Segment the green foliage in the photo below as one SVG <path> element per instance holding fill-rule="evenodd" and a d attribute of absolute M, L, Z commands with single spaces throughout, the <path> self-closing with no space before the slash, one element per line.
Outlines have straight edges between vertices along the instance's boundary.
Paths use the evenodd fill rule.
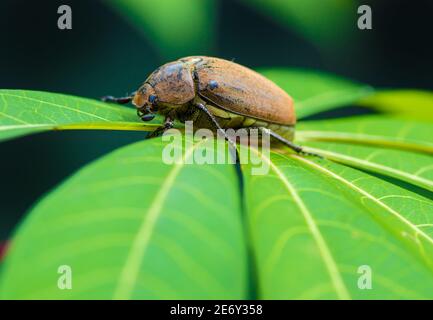
<path fill-rule="evenodd" d="M 36 206 L 14 240 L 4 282 L 1 289 L 2 297 L 32 299 L 39 298 L 90 299 L 95 298 L 114 299 L 145 298 L 151 299 L 246 298 L 246 252 L 241 221 L 240 201 L 235 168 L 231 165 L 209 165 L 193 166 L 180 163 L 172 166 L 162 163 L 160 157 L 164 144 L 158 138 L 125 147 L 85 167 Z M 57 284 L 57 267 L 64 264 L 72 266 L 74 271 L 73 284 L 74 290 L 59 291 Z M 185 152 L 188 159 L 201 142 L 191 144 Z"/>
<path fill-rule="evenodd" d="M 433 142 L 431 123 L 414 120 L 408 121 L 389 115 L 385 106 L 379 114 L 336 119 L 300 121 L 295 139 L 309 150 L 323 155 L 324 159 L 297 155 L 282 147 L 272 149 L 270 157 L 251 148 L 262 160 L 271 166 L 267 175 L 251 175 L 250 165 L 241 165 L 242 189 L 234 165 L 203 165 L 186 163 L 195 148 L 203 147 L 203 140 L 189 141 L 184 160 L 172 165 L 163 164 L 161 155 L 165 142 L 155 138 L 114 151 L 82 169 L 49 194 L 32 209 L 16 233 L 0 277 L 1 298 L 207 298 L 320 299 L 433 298 L 433 168 L 432 164 Z M 136 118 L 133 110 L 85 99 L 48 93 L 3 90 L 0 118 L 0 133 L 9 138 L 25 133 L 10 126 L 41 126 L 42 130 L 70 128 L 85 128 L 147 130 Z M 304 117 L 343 106 L 356 104 L 387 105 L 381 92 L 373 94 L 369 87 L 327 75 L 295 70 L 270 70 L 262 72 L 294 96 L 299 116 Z M 73 290 L 57 289 L 57 268 L 65 263 L 73 269 Z M 373 289 L 359 290 L 359 267 L 369 265 L 373 274 Z M 400 112 L 413 119 L 418 115 L 418 99 Z M 432 103 L 428 93 L 420 93 L 426 106 Z M 24 127 L 27 133 L 38 132 L 32 127 Z"/>
<path fill-rule="evenodd" d="M 386 117 L 382 116 L 367 116 L 347 117 L 339 119 L 329 119 L 318 121 L 300 122 L 297 127 L 297 138 L 301 141 L 307 140 L 324 141 L 347 142 L 354 144 L 374 145 L 384 147 L 392 147 L 405 150 L 418 151 L 424 153 L 433 153 L 432 132 L 432 128 L 430 123 L 423 123 L 391 118 L 387 115 Z"/>
<path fill-rule="evenodd" d="M 305 70 L 289 69 L 268 69 L 266 70 L 259 70 L 262 74 L 273 81 L 290 94 L 296 102 L 296 113 L 298 118 L 302 118 L 313 115 L 326 110 L 351 104 L 363 97 L 366 97 L 373 92 L 371 87 L 345 80 L 335 76 L 322 73 Z"/>
<path fill-rule="evenodd" d="M 311 159 L 290 154 L 286 155 L 274 153 L 267 159 L 271 166 L 271 174 L 260 176 L 249 176 L 246 169 L 246 199 L 249 224 L 252 236 L 252 245 L 257 260 L 259 285 L 262 299 L 306 299 L 431 298 L 433 283 L 433 243 L 431 223 L 433 208 L 432 202 L 416 194 L 400 188 L 364 172 L 324 160 Z M 363 265 L 369 265 L 373 271 L 373 290 L 360 290 L 357 285 L 359 275 L 358 268 Z M 430 224 L 430 228 L 422 228 L 424 224 Z"/>
<path fill-rule="evenodd" d="M 199 52 L 203 53 L 208 52 L 213 43 L 215 18 L 214 13 L 215 4 L 213 0 L 145 0 L 109 0 L 108 2 L 127 19 L 135 25 L 148 39 L 154 48 L 159 51 L 161 55 L 167 59 L 173 59 Z"/>
<path fill-rule="evenodd" d="M 338 1 L 340 0 L 323 0 L 319 1 L 313 0 L 240 0 L 245 4 L 255 9 L 259 12 L 270 16 L 283 26 L 294 30 L 301 35 L 323 49 L 333 48 L 342 44 L 350 36 L 354 36 L 354 29 L 353 24 L 356 19 L 356 2 L 352 0 Z M 338 35 L 338 41 L 336 41 L 336 35 Z"/>
<path fill-rule="evenodd" d="M 89 99 L 60 94 L 22 90 L 0 90 L 0 140 L 15 138 L 23 135 L 50 130 L 85 129 L 140 130 L 154 130 L 155 124 L 144 126 L 142 122 L 137 118 L 136 113 L 132 108 L 127 108 L 116 105 L 112 105 Z"/>
<path fill-rule="evenodd" d="M 433 93 L 417 90 L 389 90 L 387 91 L 383 91 L 375 95 L 374 97 L 361 100 L 359 104 L 381 111 L 386 112 L 394 116 L 424 121 L 433 121 Z"/>
<path fill-rule="evenodd" d="M 217 15 L 224 17 L 225 12 L 218 11 L 218 1 L 212 0 L 110 0 L 105 2 L 136 27 L 163 58 L 168 59 L 178 58 L 185 55 L 199 54 L 206 54 L 214 46 L 215 38 L 215 27 Z M 355 27 L 357 2 L 350 0 L 341 1 L 337 0 L 290 0 L 237 0 L 262 14 L 284 27 L 294 31 L 312 43 L 323 51 L 332 51 L 342 46 L 356 36 Z M 338 41 L 335 40 L 338 34 Z"/>

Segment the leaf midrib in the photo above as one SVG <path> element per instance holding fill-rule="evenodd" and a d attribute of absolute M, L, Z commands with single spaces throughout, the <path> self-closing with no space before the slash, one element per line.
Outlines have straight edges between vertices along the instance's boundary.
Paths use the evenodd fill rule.
<path fill-rule="evenodd" d="M 430 191 L 433 191 L 433 183 L 432 181 L 416 175 L 412 174 L 381 164 L 376 163 L 353 157 L 341 153 L 325 150 L 320 148 L 306 147 L 305 148 L 307 151 L 327 156 L 331 159 L 337 162 L 343 162 L 341 163 L 351 164 L 368 169 L 375 170 L 379 170 L 379 172 L 384 172 L 394 177 L 401 178 L 406 181 L 410 182 L 425 188 Z"/>
<path fill-rule="evenodd" d="M 433 246 L 433 239 L 424 232 L 418 228 L 418 227 L 395 210 L 387 205 L 379 199 L 374 196 L 363 189 L 357 186 L 341 176 L 312 161 L 308 160 L 303 157 L 296 155 L 290 155 L 290 157 L 294 158 L 301 162 L 302 162 L 331 177 L 343 183 L 353 190 L 361 194 L 376 203 L 394 216 L 400 221 L 409 227 L 416 234 L 414 235 L 419 235 L 429 243 L 429 245 Z M 432 265 L 431 261 L 426 261 L 431 270 Z"/>
<path fill-rule="evenodd" d="M 433 154 L 433 145 L 425 141 L 420 141 L 404 139 L 400 139 L 386 136 L 355 133 L 350 133 L 334 131 L 306 130 L 300 130 L 296 136 L 299 141 L 315 141 L 348 142 L 364 145 L 384 146 L 393 147 L 430 154 Z"/>
<path fill-rule="evenodd" d="M 0 93 L 3 96 L 8 96 L 34 101 L 45 104 L 57 107 L 63 109 L 65 109 L 90 116 L 105 121 L 109 121 L 111 120 L 96 115 L 91 113 L 86 112 L 75 108 L 73 108 L 59 104 L 46 101 L 40 100 L 34 98 L 23 96 L 15 95 L 7 93 Z"/>
<path fill-rule="evenodd" d="M 345 285 L 337 265 L 325 240 L 322 235 L 311 214 L 299 195 L 285 176 L 270 159 L 254 148 L 250 148 L 267 163 L 268 163 L 271 168 L 277 175 L 283 183 L 286 189 L 300 210 L 306 222 L 308 228 L 314 239 L 319 250 L 320 255 L 324 262 L 334 288 L 339 299 L 346 299 L 344 300 L 352 299 Z"/>
<path fill-rule="evenodd" d="M 121 271 L 117 286 L 114 290 L 113 299 L 129 299 L 131 295 L 136 282 L 141 264 L 146 252 L 157 221 L 159 217 L 166 198 L 171 190 L 172 187 L 181 170 L 184 166 L 186 161 L 192 154 L 197 147 L 206 140 L 202 140 L 199 142 L 191 145 L 191 147 L 185 151 L 185 156 L 184 161 L 175 161 L 175 164 L 169 172 L 165 181 L 161 186 L 147 212 L 143 217 L 143 221 L 139 228 L 135 238 L 131 244 L 131 248 L 129 252 L 124 265 Z"/>

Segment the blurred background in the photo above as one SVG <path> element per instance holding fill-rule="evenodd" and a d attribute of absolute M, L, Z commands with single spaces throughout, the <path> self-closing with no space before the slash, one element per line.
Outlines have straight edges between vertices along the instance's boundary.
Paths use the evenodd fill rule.
<path fill-rule="evenodd" d="M 433 43 L 433 2 L 429 0 L 408 1 L 398 0 L 365 1 L 347 0 L 97 0 L 47 0 L 41 1 L 1 0 L 0 8 L 0 88 L 41 90 L 97 98 L 104 95 L 123 95 L 136 89 L 155 68 L 166 62 L 187 55 L 212 55 L 235 61 L 252 68 L 275 67 L 303 68 L 325 71 L 382 88 L 406 88 L 433 89 Z M 21 218 L 37 199 L 85 164 L 116 148 L 144 138 L 141 132 L 70 131 L 41 133 L 0 144 L 0 241 L 9 238 Z M 362 4 L 371 5 L 374 30 L 358 30 L 357 25 L 357 7 Z M 72 9 L 72 30 L 57 29 L 58 7 L 67 3 Z"/>

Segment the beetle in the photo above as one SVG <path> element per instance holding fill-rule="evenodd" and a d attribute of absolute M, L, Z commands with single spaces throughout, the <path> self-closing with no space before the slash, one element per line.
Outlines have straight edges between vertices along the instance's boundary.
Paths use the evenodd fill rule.
<path fill-rule="evenodd" d="M 150 74 L 141 87 L 130 96 L 117 98 L 110 96 L 102 97 L 103 101 L 123 104 L 132 102 L 137 109 L 137 113 L 143 121 L 151 121 L 157 112 L 165 116 L 164 124 L 150 135 L 155 136 L 173 127 L 173 121 L 176 119 L 182 122 L 193 121 L 195 128 L 206 128 L 214 130 L 232 128 L 257 128 L 261 133 L 266 132 L 272 137 L 286 145 L 298 153 L 305 153 L 301 147 L 293 143 L 296 120 L 293 99 L 283 90 L 271 81 L 253 70 L 236 63 L 219 58 L 203 56 L 189 56 L 163 65 Z M 234 143 L 225 135 L 226 139 L 233 145 Z"/>

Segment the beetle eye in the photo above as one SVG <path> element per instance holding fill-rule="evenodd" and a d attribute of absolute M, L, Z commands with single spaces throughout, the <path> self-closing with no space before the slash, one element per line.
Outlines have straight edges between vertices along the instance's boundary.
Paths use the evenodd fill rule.
<path fill-rule="evenodd" d="M 153 104 L 156 100 L 156 96 L 154 95 L 150 95 L 148 99 L 149 102 Z"/>
<path fill-rule="evenodd" d="M 213 80 L 209 81 L 209 88 L 210 90 L 214 90 L 214 89 L 218 88 L 218 84 L 217 81 Z"/>

